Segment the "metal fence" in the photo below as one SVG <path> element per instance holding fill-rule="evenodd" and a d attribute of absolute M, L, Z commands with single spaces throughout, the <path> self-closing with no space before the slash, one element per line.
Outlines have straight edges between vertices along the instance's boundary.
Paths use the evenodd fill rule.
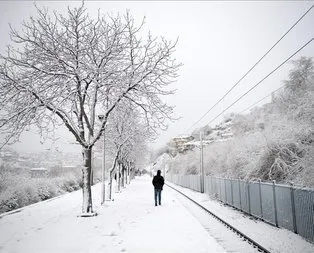
<path fill-rule="evenodd" d="M 204 179 L 204 189 L 205 193 L 216 198 L 225 203 L 275 226 L 285 228 L 298 234 L 308 240 L 314 242 L 314 189 L 299 188 L 294 186 L 277 184 L 275 182 L 271 183 L 245 181 L 241 180 L 212 177 L 206 176 Z M 200 175 L 170 175 L 167 179 L 176 184 L 196 191 L 201 192 L 201 179 Z"/>

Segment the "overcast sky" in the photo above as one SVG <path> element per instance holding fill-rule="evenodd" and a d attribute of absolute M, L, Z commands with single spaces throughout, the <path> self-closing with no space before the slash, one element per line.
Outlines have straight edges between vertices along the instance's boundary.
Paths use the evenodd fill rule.
<path fill-rule="evenodd" d="M 312 5 L 314 1 L 245 1 L 241 2 L 231 1 L 98 1 L 86 1 L 85 5 L 91 16 L 96 15 L 98 10 L 111 13 L 124 12 L 128 8 L 139 23 L 145 15 L 146 23 L 143 32 L 151 31 L 152 35 L 161 36 L 173 40 L 179 38 L 175 58 L 184 64 L 180 71 L 180 76 L 171 88 L 177 89 L 176 94 L 165 98 L 168 103 L 176 106 L 175 115 L 179 120 L 170 124 L 168 130 L 161 133 L 153 147 L 158 148 L 174 137 L 183 133 L 188 134 L 187 130 L 247 72 L 257 61 Z M 270 72 L 314 36 L 314 8 L 308 14 L 240 84 L 214 109 L 200 122 L 194 128 L 202 126 L 210 121 L 225 108 Z M 3 52 L 5 45 L 11 42 L 8 35 L 9 29 L 8 22 L 14 27 L 18 28 L 23 20 L 36 13 L 33 1 L 0 1 L 0 51 Z M 286 64 L 227 112 L 241 111 L 257 101 L 282 85 L 281 80 L 288 79 L 288 71 L 292 64 Z M 22 137 L 21 142 L 14 146 L 18 151 L 38 151 L 51 146 L 39 145 L 39 139 L 33 134 L 28 133 Z M 78 6 L 80 1 L 37 1 L 37 5 L 46 7 L 65 13 L 67 5 Z M 53 145 L 61 150 L 69 150 L 71 145 L 63 145 L 72 141 L 71 137 L 63 135 L 61 131 L 58 135 L 63 140 Z M 314 41 L 294 58 L 314 55 Z M 219 117 L 212 125 L 218 124 L 223 117 Z"/>

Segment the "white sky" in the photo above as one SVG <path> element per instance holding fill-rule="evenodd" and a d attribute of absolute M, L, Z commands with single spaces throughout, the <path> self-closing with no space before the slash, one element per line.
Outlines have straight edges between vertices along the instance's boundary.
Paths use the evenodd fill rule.
<path fill-rule="evenodd" d="M 179 37 L 176 54 L 178 61 L 183 63 L 178 80 L 171 88 L 177 89 L 176 94 L 166 98 L 169 103 L 176 106 L 175 115 L 181 119 L 170 124 L 168 130 L 162 133 L 153 146 L 159 147 L 177 135 L 184 133 L 189 128 L 244 75 L 265 52 L 270 48 L 313 3 L 309 1 L 245 1 L 241 2 L 231 1 L 99 1 L 86 1 L 86 6 L 91 15 L 96 15 L 98 8 L 103 12 L 117 13 L 129 9 L 138 22 L 146 15 L 146 23 L 144 32 L 151 31 L 153 35 L 160 36 L 174 40 Z M 195 128 L 205 125 L 225 108 L 314 36 L 314 8 L 310 13 L 290 32 L 244 81 L 240 83 L 224 101 L 208 114 Z M 5 44 L 9 43 L 9 23 L 18 28 L 22 21 L 35 13 L 35 9 L 32 1 L 0 1 L 0 8 L 0 51 L 3 51 Z M 286 64 L 258 87 L 227 112 L 241 111 L 257 101 L 282 85 L 281 80 L 286 79 L 291 64 Z M 15 148 L 20 151 L 38 151 L 44 149 L 35 135 L 26 134 Z M 65 13 L 67 4 L 79 6 L 80 2 L 54 1 L 55 2 L 38 1 L 38 6 L 45 6 Z M 294 59 L 304 56 L 314 56 L 314 41 L 309 46 L 300 52 Z M 54 145 L 65 148 L 64 143 L 68 143 L 71 137 L 62 137 L 63 141 Z M 219 117 L 214 123 L 216 124 L 223 118 Z M 65 136 L 60 131 L 59 136 Z M 69 145 L 63 150 L 69 150 Z"/>

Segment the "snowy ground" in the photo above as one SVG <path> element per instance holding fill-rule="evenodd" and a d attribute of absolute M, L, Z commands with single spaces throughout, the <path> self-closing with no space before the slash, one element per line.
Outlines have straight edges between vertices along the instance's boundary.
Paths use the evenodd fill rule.
<path fill-rule="evenodd" d="M 81 191 L 70 193 L 52 200 L 39 203 L 21 209 L 17 212 L 0 216 L 0 252 L 7 253 L 21 252 L 26 253 L 65 253 L 70 252 L 81 253 L 89 252 L 93 253 L 102 252 L 111 253 L 120 252 L 145 253 L 158 252 L 162 253 L 175 252 L 181 253 L 216 252 L 226 252 L 207 232 L 177 199 L 175 192 L 166 186 L 163 192 L 162 206 L 154 207 L 153 190 L 150 177 L 135 178 L 121 193 L 114 194 L 114 201 L 106 202 L 105 206 L 100 206 L 100 184 L 93 186 L 94 209 L 98 214 L 98 216 L 86 218 L 79 217 L 82 199 Z M 185 188 L 177 187 L 182 189 L 191 196 L 227 220 L 242 231 L 253 237 L 272 252 L 300 252 L 305 253 L 314 252 L 314 245 L 307 242 L 299 236 L 284 229 L 279 229 L 258 221 L 250 219 L 241 213 L 210 199 L 204 194 L 196 193 Z"/>
<path fill-rule="evenodd" d="M 71 252 L 113 252 L 141 252 L 145 253 L 156 252 L 164 253 L 171 252 L 225 252 L 223 248 L 212 238 L 200 224 L 177 200 L 172 194 L 170 189 L 166 187 L 163 192 L 162 206 L 154 207 L 153 194 L 153 188 L 150 177 L 142 177 L 134 180 L 120 193 L 114 195 L 115 201 L 109 202 L 103 207 L 99 206 L 100 198 L 100 184 L 93 187 L 94 207 L 99 216 L 86 218 L 77 217 L 80 212 L 81 202 L 81 191 L 68 194 L 56 199 L 26 207 L 15 213 L 0 216 L 0 252 L 11 253 L 17 252 L 32 253 L 60 252 L 64 253 Z"/>

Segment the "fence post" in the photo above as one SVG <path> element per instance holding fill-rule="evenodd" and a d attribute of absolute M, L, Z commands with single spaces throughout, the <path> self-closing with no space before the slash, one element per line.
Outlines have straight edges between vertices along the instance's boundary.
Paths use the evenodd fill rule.
<path fill-rule="evenodd" d="M 294 189 L 295 190 L 293 185 L 294 184 L 290 183 L 291 187 L 290 186 L 291 202 L 292 211 L 293 227 L 294 233 L 298 233 L 297 229 L 296 218 L 295 204 L 294 191 L 295 193 Z"/>
<path fill-rule="evenodd" d="M 234 206 L 234 202 L 233 193 L 233 181 L 235 180 L 231 179 L 230 178 L 231 190 L 231 198 L 232 206 Z"/>
<path fill-rule="evenodd" d="M 221 182 L 221 178 L 219 178 L 219 187 L 220 195 L 219 193 L 219 198 L 222 202 L 222 197 L 221 184 L 222 186 Z"/>
<path fill-rule="evenodd" d="M 242 207 L 241 192 L 240 181 L 240 179 L 238 179 L 239 189 L 239 196 L 240 206 L 240 210 L 243 210 Z"/>
<path fill-rule="evenodd" d="M 273 180 L 273 185 L 272 183 L 273 189 L 273 196 L 274 206 L 275 222 L 276 227 L 278 227 L 278 216 L 277 211 L 276 196 L 276 187 L 275 182 L 277 181 Z"/>
<path fill-rule="evenodd" d="M 224 185 L 225 191 L 225 201 L 223 202 L 227 203 L 227 189 L 226 182 L 226 178 L 224 178 L 224 183 L 225 187 Z"/>
<path fill-rule="evenodd" d="M 260 205 L 260 209 L 261 217 L 263 220 L 263 214 L 262 201 L 261 186 L 261 179 L 258 180 L 259 184 L 259 191 Z"/>
<path fill-rule="evenodd" d="M 206 184 L 207 186 L 206 176 L 204 176 L 204 193 L 206 193 L 207 188 Z"/>
<path fill-rule="evenodd" d="M 249 214 L 251 214 L 251 208 L 250 193 L 250 183 L 251 182 L 247 181 L 247 185 L 248 195 L 248 202 Z"/>
<path fill-rule="evenodd" d="M 214 195 L 214 191 L 216 194 L 214 185 L 213 181 L 213 177 L 211 176 L 210 178 L 212 186 L 211 191 L 212 189 L 211 195 Z M 216 183 L 216 182 L 215 181 L 215 183 Z"/>
<path fill-rule="evenodd" d="M 204 177 L 205 175 L 203 161 L 203 134 L 201 129 L 200 134 L 200 192 L 203 193 L 204 193 Z"/>

